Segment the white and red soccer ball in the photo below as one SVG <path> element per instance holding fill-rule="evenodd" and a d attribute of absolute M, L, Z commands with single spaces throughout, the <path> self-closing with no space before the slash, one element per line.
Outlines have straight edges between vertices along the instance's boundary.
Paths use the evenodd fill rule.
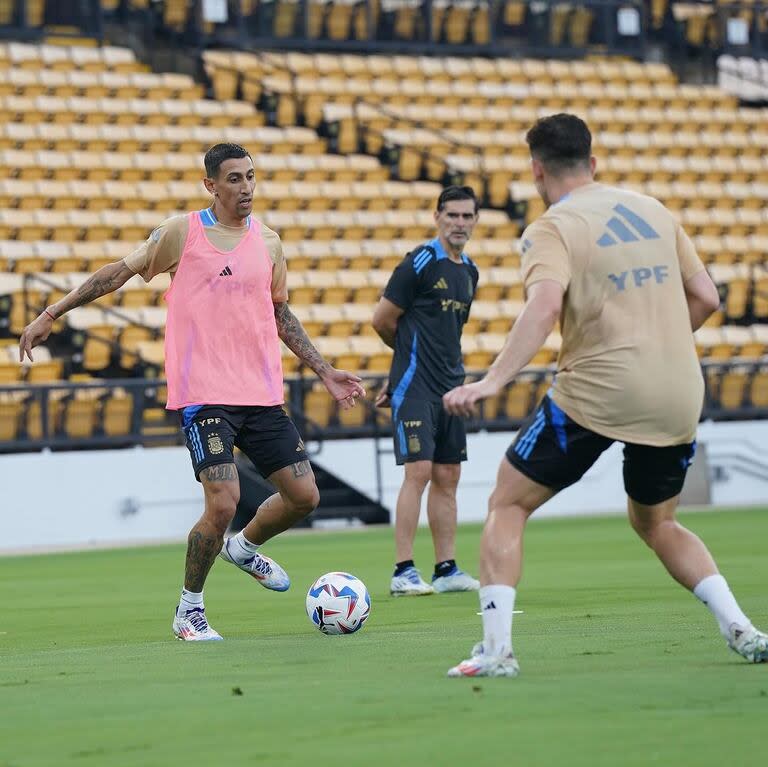
<path fill-rule="evenodd" d="M 356 577 L 344 572 L 330 572 L 318 578 L 309 589 L 306 600 L 306 612 L 316 629 L 327 635 L 339 635 L 355 633 L 363 626 L 370 613 L 370 598 L 366 586 Z"/>

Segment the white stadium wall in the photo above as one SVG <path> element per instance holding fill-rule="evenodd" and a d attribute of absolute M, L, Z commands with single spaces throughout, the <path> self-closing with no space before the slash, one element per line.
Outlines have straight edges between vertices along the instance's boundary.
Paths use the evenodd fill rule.
<path fill-rule="evenodd" d="M 49 547 L 68 547 L 182 540 L 201 513 L 202 496 L 185 448 L 136 449 L 7 455 L 0 457 L 0 485 L 3 489 L 0 516 L 0 551 L 34 550 Z M 698 441 L 705 446 L 707 461 L 699 461 L 698 472 L 707 467 L 708 483 L 700 483 L 715 506 L 768 504 L 768 421 L 701 424 Z M 615 445 L 604 454 L 584 479 L 549 502 L 536 516 L 621 512 L 625 505 L 621 476 L 621 448 Z M 459 517 L 462 522 L 482 520 L 500 459 L 512 439 L 512 434 L 471 434 L 459 492 Z M 372 440 L 326 442 L 313 460 L 369 496 L 376 498 L 375 446 Z M 390 454 L 381 457 L 383 504 L 393 511 L 402 473 Z M 699 503 L 703 497 L 699 491 L 690 497 Z M 388 439 L 381 444 L 391 450 Z"/>

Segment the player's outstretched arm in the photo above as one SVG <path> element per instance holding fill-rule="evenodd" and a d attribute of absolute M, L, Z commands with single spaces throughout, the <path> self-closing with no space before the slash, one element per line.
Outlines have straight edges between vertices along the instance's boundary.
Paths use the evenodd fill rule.
<path fill-rule="evenodd" d="M 325 360 L 311 342 L 304 328 L 285 302 L 274 303 L 274 311 L 279 337 L 294 354 L 314 371 L 337 402 L 345 409 L 355 406 L 356 397 L 365 397 L 365 391 L 358 376 L 348 372 L 335 369 Z"/>
<path fill-rule="evenodd" d="M 563 288 L 557 281 L 545 279 L 532 285 L 528 292 L 528 297 L 523 310 L 508 335 L 503 348 L 485 376 L 479 381 L 456 388 L 445 394 L 443 400 L 444 408 L 452 415 L 471 416 L 474 404 L 479 400 L 495 395 L 527 365 L 541 347 L 557 322 L 562 308 Z"/>
<path fill-rule="evenodd" d="M 40 343 L 46 340 L 50 334 L 54 321 L 71 309 L 84 305 L 121 287 L 129 279 L 135 275 L 122 260 L 104 266 L 98 270 L 80 286 L 72 291 L 57 302 L 48 307 L 32 322 L 23 329 L 19 344 L 19 358 L 22 363 L 25 355 L 33 361 L 32 349 Z"/>

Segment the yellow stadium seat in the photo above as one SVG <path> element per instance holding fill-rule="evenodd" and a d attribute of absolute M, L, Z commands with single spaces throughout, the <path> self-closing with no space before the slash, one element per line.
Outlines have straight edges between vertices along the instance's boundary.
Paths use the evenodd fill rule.
<path fill-rule="evenodd" d="M 15 441 L 19 434 L 21 418 L 23 406 L 21 402 L 5 401 L 0 401 L 0 442 L 8 442 Z M 2 368 L 2 363 L 0 363 L 0 371 Z"/>
<path fill-rule="evenodd" d="M 26 382 L 30 384 L 55 382 L 62 379 L 63 363 L 62 359 L 50 359 L 32 362 L 34 363 L 29 364 L 26 378 Z"/>
<path fill-rule="evenodd" d="M 29 439 L 38 440 L 46 436 L 51 437 L 55 435 L 60 419 L 62 409 L 61 392 L 53 392 L 47 402 L 47 417 L 44 425 L 42 403 L 37 399 L 30 403 L 26 409 L 25 426 L 26 434 Z"/>
<path fill-rule="evenodd" d="M 533 408 L 535 404 L 534 400 L 535 390 L 530 381 L 526 380 L 519 380 L 508 387 L 507 391 L 504 411 L 508 418 L 516 420 L 521 420 L 525 418 Z"/>
<path fill-rule="evenodd" d="M 22 369 L 18 362 L 5 355 L 0 358 L 0 385 L 12 385 L 17 383 L 21 380 Z"/>
<path fill-rule="evenodd" d="M 719 389 L 719 401 L 722 408 L 729 410 L 738 409 L 744 404 L 744 400 L 747 388 L 749 368 L 737 365 L 722 373 Z"/>
<path fill-rule="evenodd" d="M 143 327 L 133 325 L 129 325 L 121 330 L 119 338 L 120 350 L 119 364 L 123 368 L 127 370 L 133 369 L 137 364 L 140 358 L 138 350 L 140 344 L 151 340 L 152 334 L 149 330 Z"/>
<path fill-rule="evenodd" d="M 333 415 L 336 407 L 335 403 L 331 396 L 322 384 L 316 382 L 306 394 L 304 400 L 304 411 L 307 417 L 313 422 L 320 426 L 328 426 L 331 421 Z"/>
<path fill-rule="evenodd" d="M 115 328 L 108 325 L 102 325 L 89 328 L 83 351 L 82 365 L 85 370 L 91 372 L 100 372 L 109 366 L 112 356 L 112 346 L 115 334 Z"/>
<path fill-rule="evenodd" d="M 753 375 L 750 383 L 749 394 L 749 402 L 753 407 L 764 408 L 768 407 L 768 367 L 762 365 Z"/>
<path fill-rule="evenodd" d="M 129 395 L 115 393 L 108 398 L 104 404 L 102 417 L 103 429 L 106 436 L 117 436 L 131 433 L 131 425 L 133 410 L 133 398 Z"/>
<path fill-rule="evenodd" d="M 63 430 L 65 435 L 71 438 L 87 438 L 92 436 L 95 429 L 96 419 L 97 402 L 91 399 L 73 399 L 67 403 L 64 416 L 63 425 Z"/>

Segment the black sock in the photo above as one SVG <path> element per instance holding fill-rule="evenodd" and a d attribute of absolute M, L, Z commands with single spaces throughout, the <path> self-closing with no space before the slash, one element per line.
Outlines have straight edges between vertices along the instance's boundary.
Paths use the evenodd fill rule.
<path fill-rule="evenodd" d="M 444 576 L 451 572 L 456 566 L 456 562 L 455 559 L 445 560 L 446 561 L 439 562 L 435 565 L 434 572 L 435 577 L 439 577 Z"/>
<path fill-rule="evenodd" d="M 396 577 L 400 575 L 407 569 L 410 567 L 414 567 L 414 561 L 411 559 L 396 563 L 394 572 L 392 577 Z"/>

